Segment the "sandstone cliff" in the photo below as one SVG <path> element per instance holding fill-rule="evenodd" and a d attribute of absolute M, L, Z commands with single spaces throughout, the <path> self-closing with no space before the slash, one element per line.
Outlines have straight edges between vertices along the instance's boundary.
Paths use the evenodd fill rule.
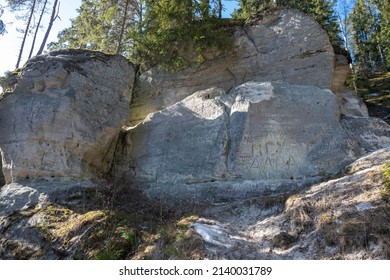
<path fill-rule="evenodd" d="M 135 74 L 134 69 L 123 57 L 115 56 L 109 56 L 94 52 L 74 51 L 52 52 L 48 55 L 36 57 L 29 61 L 22 70 L 12 93 L 4 97 L 0 105 L 0 141 L 3 169 L 6 183 L 16 182 L 23 179 L 54 178 L 76 179 L 81 180 L 94 178 L 98 175 L 109 171 L 117 139 L 121 128 L 128 116 L 128 107 L 130 103 Z"/>
<path fill-rule="evenodd" d="M 390 144 L 389 129 L 384 122 L 368 119 L 363 120 L 351 118 L 341 121 L 341 113 L 337 97 L 329 90 L 324 90 L 317 87 L 292 85 L 285 82 L 248 82 L 226 93 L 223 89 L 213 88 L 195 93 L 181 101 L 165 109 L 149 115 L 141 124 L 131 129 L 123 136 L 123 144 L 119 144 L 114 167 L 118 175 L 122 174 L 129 180 L 142 186 L 151 197 L 171 203 L 214 202 L 247 198 L 268 193 L 289 192 L 320 180 L 325 176 L 335 173 L 361 155 Z M 356 130 L 364 124 L 370 127 L 371 139 Z"/>
<path fill-rule="evenodd" d="M 335 55 L 325 31 L 309 17 L 297 11 L 275 9 L 243 26 L 235 26 L 233 34 L 234 48 L 226 53 L 210 51 L 206 62 L 177 73 L 168 73 L 156 67 L 137 73 L 134 66 L 122 57 L 81 50 L 64 50 L 33 58 L 23 68 L 12 83 L 13 89 L 0 100 L 0 151 L 1 155 L 0 190 L 0 232 L 3 236 L 0 241 L 0 258 L 18 258 L 11 249 L 28 250 L 28 258 L 61 258 L 74 256 L 80 241 L 92 234 L 91 228 L 104 220 L 100 212 L 80 214 L 88 208 L 85 201 L 106 176 L 112 176 L 114 183 L 110 184 L 111 208 L 120 179 L 123 188 L 135 187 L 162 205 L 182 205 L 245 201 L 255 199 L 265 202 L 270 198 L 284 199 L 300 191 L 300 200 L 310 200 L 311 206 L 316 204 L 311 197 L 337 200 L 325 190 L 336 189 L 340 196 L 357 199 L 352 186 L 362 179 L 363 173 L 349 173 L 344 168 L 361 157 L 373 152 L 376 159 L 367 168 L 378 173 L 389 149 L 374 152 L 390 145 L 390 127 L 383 121 L 368 117 L 367 108 L 356 95 L 345 87 L 345 80 L 349 71 L 348 64 L 343 56 Z M 312 226 L 299 232 L 292 224 L 285 224 L 289 217 L 302 209 L 287 204 L 288 214 L 260 209 L 248 219 L 258 219 L 259 227 L 277 222 L 272 231 L 253 237 L 257 242 L 267 244 L 257 250 L 282 246 L 284 251 L 274 258 L 329 258 L 330 254 L 318 251 L 318 255 L 312 255 L 311 239 L 299 238 L 301 232 L 315 234 Z M 69 229 L 68 221 L 80 220 L 81 225 L 61 236 L 57 223 L 44 231 L 53 238 L 47 248 L 40 249 L 41 225 L 47 209 L 54 221 L 61 215 L 60 221 Z M 376 201 L 371 203 L 368 211 L 380 211 L 379 181 L 367 181 L 375 190 Z M 340 199 L 327 211 L 349 213 Z M 207 224 L 200 221 L 193 228 L 202 236 L 209 233 Z M 49 247 L 61 244 L 61 253 L 52 253 Z M 314 184 L 345 175 L 335 186 L 333 181 Z M 383 251 L 378 251 L 369 258 L 383 258 Z M 367 210 L 360 200 L 353 208 Z M 385 243 L 373 240 L 375 251 Z M 204 219 L 212 219 L 215 209 L 211 209 Z M 332 225 L 342 218 L 337 215 L 328 222 Z M 309 218 L 313 221 L 319 219 L 320 211 Z M 214 257 L 227 257 L 229 253 L 219 248 L 223 254 Z M 69 208 L 81 212 L 67 215 Z M 52 203 L 59 207 L 53 215 Z M 261 216 L 263 210 L 274 216 Z M 299 240 L 300 247 L 289 247 Z M 255 253 L 253 257 L 271 257 Z M 215 221 L 216 228 L 225 222 Z M 365 161 L 360 159 L 351 169 Z M 233 221 L 235 217 L 225 216 Z"/>
<path fill-rule="evenodd" d="M 327 34 L 313 19 L 296 10 L 285 10 L 275 9 L 266 13 L 249 24 L 235 27 L 233 31 L 233 50 L 225 53 L 211 52 L 208 55 L 209 60 L 199 65 L 196 65 L 178 73 L 171 73 L 161 70 L 157 66 L 141 74 L 131 107 L 130 123 L 134 125 L 143 120 L 148 114 L 174 104 L 198 90 L 202 90 L 212 87 L 217 87 L 228 91 L 248 81 L 268 81 L 283 80 L 293 84 L 317 86 L 321 88 L 331 88 L 333 77 L 335 61 L 335 56 Z"/>

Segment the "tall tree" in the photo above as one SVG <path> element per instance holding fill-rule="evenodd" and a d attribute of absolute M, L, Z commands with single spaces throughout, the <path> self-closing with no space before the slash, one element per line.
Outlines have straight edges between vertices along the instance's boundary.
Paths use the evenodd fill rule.
<path fill-rule="evenodd" d="M 52 28 L 54 22 L 57 18 L 58 17 L 59 5 L 59 0 L 55 0 L 52 8 L 52 12 L 50 20 L 45 34 L 39 50 L 38 49 L 37 55 L 40 55 L 43 51 Z"/>
<path fill-rule="evenodd" d="M 148 1 L 142 32 L 137 34 L 135 48 L 135 58 L 141 60 L 137 62 L 145 61 L 156 63 L 169 70 L 175 71 L 185 67 L 194 62 L 198 62 L 204 59 L 204 51 L 208 48 L 216 48 L 223 49 L 229 46 L 229 37 L 220 28 L 222 21 L 219 20 L 221 7 L 219 7 L 220 1 L 173 0 L 169 1 L 163 0 L 156 0 L 154 1 Z M 217 4 L 217 9 L 215 9 L 215 4 Z"/>
<path fill-rule="evenodd" d="M 130 0 L 126 0 L 125 3 L 124 14 L 122 18 L 122 22 L 119 34 L 117 50 L 116 51 L 117 55 L 118 54 L 121 52 L 122 47 L 123 37 L 125 30 L 126 23 L 128 19 L 128 9 L 130 2 Z"/>
<path fill-rule="evenodd" d="M 355 5 L 351 13 L 351 18 L 353 33 L 354 55 L 357 71 L 363 74 L 380 70 L 385 70 L 387 67 L 386 49 L 387 47 L 386 43 L 389 39 L 386 35 L 383 37 L 383 31 L 381 31 L 382 24 L 381 21 L 381 13 L 378 4 L 373 0 L 357 0 Z"/>
<path fill-rule="evenodd" d="M 166 66 L 171 65 L 173 70 L 182 67 L 191 60 L 200 60 L 202 51 L 209 46 L 223 45 L 221 38 L 227 39 L 217 29 L 223 8 L 221 0 L 102 0 L 83 0 L 78 17 L 72 21 L 72 26 L 60 33 L 58 42 L 50 45 L 50 49 L 67 48 L 84 48 L 111 53 L 119 53 L 137 62 L 141 62 L 145 60 L 156 63 L 161 63 Z M 195 53 L 196 58 L 184 59 L 188 53 Z"/>
<path fill-rule="evenodd" d="M 390 2 L 388 1 L 383 1 L 377 0 L 376 2 L 378 6 L 378 8 L 380 15 L 380 33 L 382 44 L 384 48 L 385 58 L 387 71 L 390 67 Z"/>
<path fill-rule="evenodd" d="M 71 26 L 58 34 L 58 42 L 49 45 L 49 49 L 70 48 L 82 48 L 94 50 L 99 50 L 108 53 L 119 53 L 129 57 L 129 50 L 133 44 L 130 36 L 137 30 L 142 30 L 141 24 L 145 8 L 145 0 L 83 0 L 81 6 L 78 10 L 79 14 L 72 22 Z"/>
<path fill-rule="evenodd" d="M 337 13 L 337 17 L 340 28 L 341 33 L 343 40 L 343 45 L 346 50 L 351 51 L 351 25 L 350 16 L 349 16 L 352 9 L 352 7 L 351 0 L 341 0 L 336 4 L 338 4 Z"/>
<path fill-rule="evenodd" d="M 48 0 L 45 0 L 43 4 L 43 5 L 40 16 L 39 17 L 38 23 L 37 23 L 33 39 L 30 51 L 28 58 L 30 59 L 32 55 L 34 49 L 37 36 L 39 30 L 41 26 L 41 22 L 46 9 L 46 6 L 48 2 Z"/>
<path fill-rule="evenodd" d="M 30 29 L 31 21 L 35 11 L 36 2 L 38 1 L 34 0 L 32 2 L 32 4 L 30 10 L 30 12 L 26 25 L 23 38 L 20 49 L 19 54 L 17 59 L 16 68 L 19 68 L 19 66 L 22 56 L 24 47 L 28 33 Z"/>

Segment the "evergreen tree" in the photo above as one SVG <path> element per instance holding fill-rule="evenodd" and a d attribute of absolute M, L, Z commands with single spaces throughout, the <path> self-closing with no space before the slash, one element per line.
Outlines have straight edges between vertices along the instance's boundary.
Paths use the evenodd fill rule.
<path fill-rule="evenodd" d="M 175 71 L 186 67 L 193 62 L 201 62 L 204 58 L 204 53 L 207 48 L 213 48 L 224 49 L 229 46 L 230 38 L 220 29 L 222 21 L 219 19 L 221 16 L 222 6 L 221 1 L 210 1 L 202 0 L 198 1 L 188 0 L 156 0 L 154 1 L 147 1 L 147 7 L 142 32 L 135 35 L 136 41 L 133 57 L 140 63 L 146 61 L 150 63 L 156 63 L 169 70 Z"/>
<path fill-rule="evenodd" d="M 64 30 L 58 35 L 58 42 L 50 44 L 49 49 L 74 48 L 82 48 L 102 51 L 108 53 L 119 53 L 138 63 L 146 62 L 154 64 L 158 63 L 169 70 L 178 70 L 192 62 L 202 60 L 202 55 L 205 49 L 209 47 L 223 48 L 227 43 L 229 37 L 219 30 L 223 8 L 221 0 L 130 0 L 83 0 L 78 17 L 72 21 L 71 27 Z"/>
<path fill-rule="evenodd" d="M 384 58 L 387 70 L 389 70 L 390 68 L 390 2 L 388 1 L 378 1 L 380 0 L 376 1 L 376 2 L 378 6 L 378 9 L 380 13 L 380 24 L 379 22 L 380 29 L 380 33 L 381 43 L 384 49 L 384 52 L 385 58 Z"/>
<path fill-rule="evenodd" d="M 37 23 L 33 39 L 32 44 L 28 58 L 29 59 L 31 58 L 35 45 L 36 40 L 39 30 L 41 26 L 41 22 L 43 17 L 46 10 L 46 5 L 47 7 L 48 0 L 45 0 L 43 4 L 43 5 L 39 18 L 38 23 Z"/>
<path fill-rule="evenodd" d="M 388 52 L 388 44 L 389 38 L 385 31 L 382 30 L 383 23 L 382 14 L 375 0 L 357 0 L 355 5 L 350 15 L 352 24 L 353 34 L 353 47 L 355 63 L 358 72 L 362 74 L 366 74 L 380 70 L 385 70 L 387 67 L 386 48 Z"/>
<path fill-rule="evenodd" d="M 76 48 L 81 48 L 102 51 L 108 53 L 119 53 L 129 57 L 130 50 L 132 43 L 130 36 L 135 30 L 140 30 L 141 23 L 144 11 L 144 0 L 83 0 L 81 6 L 78 10 L 79 14 L 72 22 L 71 26 L 58 34 L 58 42 L 49 44 L 49 49 Z"/>
<path fill-rule="evenodd" d="M 29 15 L 27 20 L 26 25 L 24 32 L 23 38 L 20 49 L 19 54 L 17 59 L 16 68 L 19 68 L 19 66 L 22 56 L 26 40 L 28 34 L 30 29 L 32 18 L 34 14 L 37 1 L 35 0 L 33 0 L 31 5 Z"/>
<path fill-rule="evenodd" d="M 40 48 L 37 53 L 37 55 L 40 55 L 43 51 L 46 45 L 47 40 L 54 22 L 57 19 L 59 11 L 59 0 L 54 0 L 51 16 L 50 20 L 42 42 Z"/>
<path fill-rule="evenodd" d="M 32 55 L 36 41 L 37 35 L 39 31 L 42 27 L 41 22 L 46 10 L 47 4 L 50 2 L 47 0 L 7 0 L 7 8 L 12 12 L 17 13 L 16 18 L 21 19 L 26 21 L 25 28 L 22 30 L 17 28 L 17 31 L 23 33 L 23 36 L 16 65 L 16 68 L 18 68 L 22 59 L 25 46 L 28 36 L 33 33 L 33 30 L 35 30 L 28 58 L 30 58 Z M 52 25 L 53 23 L 53 17 L 49 23 L 48 29 L 43 40 L 40 51 L 39 50 L 38 54 L 42 52 L 44 47 Z M 54 0 L 54 10 L 60 0 Z M 39 14 L 37 24 L 35 19 Z M 24 13 L 21 15 L 18 13 Z"/>

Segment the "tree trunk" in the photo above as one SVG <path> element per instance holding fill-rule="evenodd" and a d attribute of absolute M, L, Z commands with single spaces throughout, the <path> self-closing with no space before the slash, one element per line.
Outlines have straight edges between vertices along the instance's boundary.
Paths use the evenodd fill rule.
<path fill-rule="evenodd" d="M 58 0 L 54 0 L 56 1 L 54 2 L 51 16 L 49 24 L 43 40 L 40 48 L 37 54 L 38 55 L 42 54 L 43 51 L 47 41 L 49 35 L 54 22 L 58 15 L 57 4 L 58 6 Z"/>
<path fill-rule="evenodd" d="M 210 1 L 208 0 L 202 0 L 200 6 L 201 11 L 203 19 L 204 18 L 208 18 L 209 16 Z"/>
<path fill-rule="evenodd" d="M 28 33 L 30 27 L 31 21 L 33 16 L 36 3 L 36 0 L 33 0 L 33 1 L 29 18 L 28 19 L 28 20 L 24 34 L 24 36 L 22 42 L 22 43 L 18 57 L 16 65 L 16 68 L 19 68 L 19 66 L 22 56 L 24 47 Z"/>
<path fill-rule="evenodd" d="M 223 7 L 222 0 L 218 0 L 218 18 L 221 19 L 222 17 Z"/>
<path fill-rule="evenodd" d="M 36 27 L 35 33 L 33 39 L 31 48 L 28 59 L 30 59 L 32 55 L 35 45 L 36 38 L 40 27 L 41 21 L 43 17 L 46 7 L 48 0 L 45 0 L 42 10 L 41 14 L 40 15 L 38 23 Z"/>
<path fill-rule="evenodd" d="M 120 35 L 118 40 L 118 44 L 116 52 L 116 54 L 120 54 L 121 51 L 123 38 L 125 26 L 127 18 L 128 10 L 128 8 L 130 0 L 126 0 L 125 9 L 123 18 L 121 26 Z"/>

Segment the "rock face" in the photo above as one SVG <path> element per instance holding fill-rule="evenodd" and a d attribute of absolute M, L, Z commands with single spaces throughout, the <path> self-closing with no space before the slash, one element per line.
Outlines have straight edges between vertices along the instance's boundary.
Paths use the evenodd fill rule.
<path fill-rule="evenodd" d="M 386 124 L 383 120 L 376 118 L 346 117 L 342 123 L 344 128 L 352 135 L 356 138 L 361 148 L 361 154 L 365 154 L 382 148 L 390 145 L 389 141 L 390 133 L 390 126 Z"/>
<path fill-rule="evenodd" d="M 359 120 L 346 120 L 343 127 L 340 120 L 341 115 L 337 97 L 329 90 L 311 86 L 292 85 L 286 82 L 247 82 L 226 94 L 223 89 L 213 88 L 197 92 L 172 106 L 149 115 L 144 122 L 127 132 L 123 137 L 116 156 L 115 170 L 133 182 L 137 182 L 151 197 L 168 202 L 212 202 L 246 198 L 269 193 L 289 192 L 320 179 L 325 175 L 335 173 L 362 154 L 361 148 L 368 152 L 390 144 L 390 133 L 386 124 L 364 118 L 365 123 L 374 127 L 370 130 L 371 140 L 361 131 L 352 131 L 357 129 Z"/>
<path fill-rule="evenodd" d="M 274 9 L 267 12 L 249 24 L 235 27 L 233 34 L 233 50 L 225 53 L 212 53 L 208 60 L 200 65 L 195 66 L 178 73 L 170 73 L 155 67 L 144 73 L 140 77 L 131 107 L 130 123 L 136 124 L 142 121 L 148 114 L 169 106 L 183 99 L 196 91 L 207 89 L 211 87 L 218 87 L 227 91 L 249 81 L 268 81 L 283 80 L 293 84 L 317 86 L 321 88 L 331 88 L 332 84 L 334 67 L 334 53 L 327 34 L 318 23 L 306 15 L 296 10 L 286 10 Z"/>
<path fill-rule="evenodd" d="M 356 93 L 348 89 L 342 89 L 344 90 L 336 91 L 335 93 L 339 100 L 340 107 L 342 115 L 352 117 L 368 117 L 368 111 L 367 107 L 362 100 L 358 97 Z"/>
<path fill-rule="evenodd" d="M 335 64 L 332 85 L 331 89 L 335 92 L 340 91 L 346 89 L 346 85 L 345 82 L 351 72 L 348 59 L 345 55 L 341 54 L 336 54 L 335 57 Z"/>
<path fill-rule="evenodd" d="M 36 57 L 28 62 L 23 69 L 13 92 L 4 97 L 0 103 L 0 150 L 2 157 L 2 167 L 6 183 L 15 182 L 22 179 L 30 179 L 60 177 L 83 180 L 94 177 L 109 170 L 112 160 L 117 138 L 122 125 L 128 116 L 128 107 L 131 97 L 135 74 L 134 69 L 123 57 L 106 55 L 97 52 L 79 51 L 60 51 Z"/>

